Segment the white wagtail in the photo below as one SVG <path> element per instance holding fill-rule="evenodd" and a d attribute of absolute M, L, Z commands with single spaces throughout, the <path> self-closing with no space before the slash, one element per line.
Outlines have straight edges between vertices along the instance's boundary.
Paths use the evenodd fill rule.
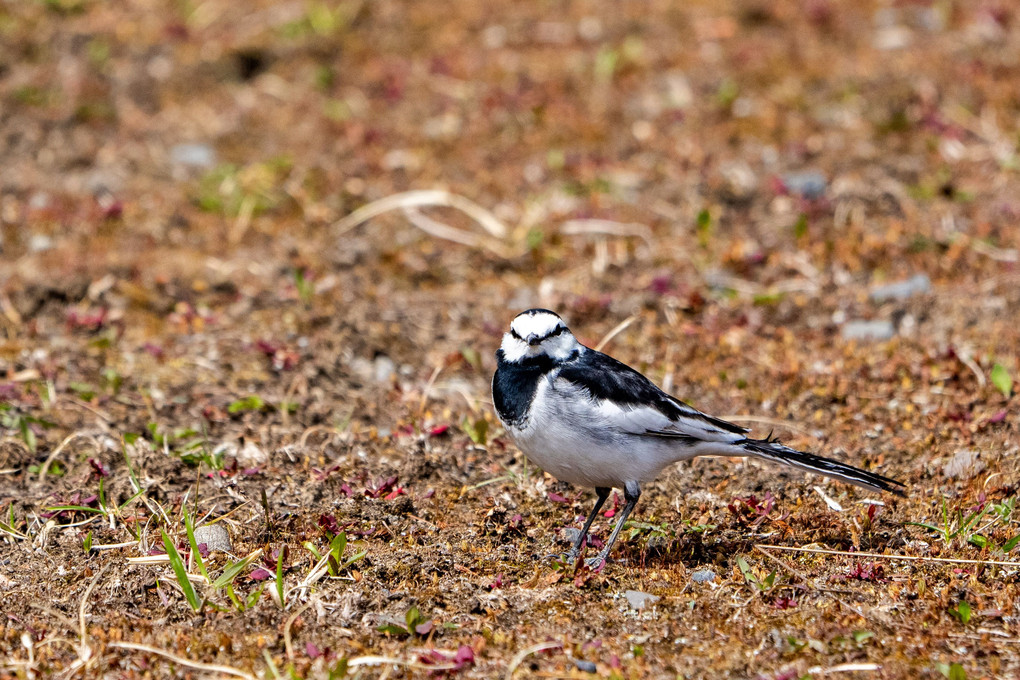
<path fill-rule="evenodd" d="M 496 354 L 497 368 L 492 381 L 493 402 L 499 419 L 518 447 L 535 463 L 559 480 L 596 489 L 596 503 L 566 558 L 576 560 L 592 522 L 613 488 L 623 488 L 625 505 L 606 544 L 596 558 L 588 561 L 593 567 L 603 563 L 640 496 L 640 483 L 652 481 L 667 465 L 698 456 L 748 456 L 778 462 L 864 487 L 903 495 L 902 482 L 823 457 L 786 447 L 774 438 L 756 439 L 747 437 L 747 429 L 703 413 L 660 390 L 643 374 L 607 355 L 580 344 L 557 314 L 544 309 L 530 309 L 515 317 Z"/>

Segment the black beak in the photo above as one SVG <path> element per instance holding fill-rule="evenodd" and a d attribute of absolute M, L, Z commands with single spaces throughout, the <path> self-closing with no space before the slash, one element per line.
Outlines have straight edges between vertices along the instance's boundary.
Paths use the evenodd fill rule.
<path fill-rule="evenodd" d="M 536 334 L 529 334 L 526 339 L 529 346 L 536 346 L 540 344 L 542 340 L 542 338 Z"/>

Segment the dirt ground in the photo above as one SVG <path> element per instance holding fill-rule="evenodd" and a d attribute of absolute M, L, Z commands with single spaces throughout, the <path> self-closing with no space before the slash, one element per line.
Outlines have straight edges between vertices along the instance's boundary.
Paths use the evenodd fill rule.
<path fill-rule="evenodd" d="M 961 678 L 1020 678 L 1018 451 L 1020 180 L 1020 14 L 1011 2 L 792 0 L 776 2 L 414 2 L 306 0 L 286 2 L 50 0 L 0 3 L 0 678 L 284 677 Z M 525 463 L 492 414 L 488 387 L 501 334 L 516 312 L 535 305 L 558 310 L 581 340 L 634 365 L 695 407 L 907 483 L 907 498 L 892 498 L 751 461 L 706 459 L 674 467 L 649 486 L 610 563 L 597 574 L 550 560 L 590 508 L 593 493 L 558 482 Z M 618 497 L 594 525 L 595 542 L 607 538 Z"/>

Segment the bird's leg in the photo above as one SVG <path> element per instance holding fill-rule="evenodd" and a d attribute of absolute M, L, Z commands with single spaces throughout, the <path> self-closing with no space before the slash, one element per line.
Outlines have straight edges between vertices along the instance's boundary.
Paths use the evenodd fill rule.
<path fill-rule="evenodd" d="M 599 511 L 609 496 L 611 489 L 606 487 L 596 487 L 595 491 L 597 496 L 596 502 L 594 507 L 587 518 L 580 533 L 566 556 L 568 563 L 574 561 L 578 556 L 585 539 L 592 524 Z"/>
<path fill-rule="evenodd" d="M 597 568 L 606 561 L 607 557 L 619 534 L 636 504 L 640 496 L 640 485 L 636 482 L 626 482 L 624 489 L 625 504 L 614 528 L 606 544 L 600 553 L 596 557 L 586 560 L 586 564 L 593 569 Z"/>

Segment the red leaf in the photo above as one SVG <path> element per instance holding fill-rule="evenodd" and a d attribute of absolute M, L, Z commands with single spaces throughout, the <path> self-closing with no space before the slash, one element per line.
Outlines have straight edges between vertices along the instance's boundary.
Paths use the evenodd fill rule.
<path fill-rule="evenodd" d="M 458 670 L 465 666 L 474 664 L 475 660 L 475 656 L 473 648 L 465 644 L 459 645 L 459 647 L 454 657 L 454 663 L 458 665 Z"/>
<path fill-rule="evenodd" d="M 322 653 L 316 645 L 311 642 L 307 642 L 305 647 L 306 653 L 310 658 L 314 659 L 322 656 Z"/>
<path fill-rule="evenodd" d="M 442 424 L 432 427 L 429 432 L 429 435 L 433 437 L 439 436 L 445 433 L 449 430 L 450 426 L 449 424 Z"/>
<path fill-rule="evenodd" d="M 106 477 L 110 474 L 108 469 L 99 461 L 93 458 L 89 458 L 88 461 L 97 475 L 100 477 Z"/>
<path fill-rule="evenodd" d="M 256 581 L 260 581 L 269 579 L 273 577 L 273 574 L 266 569 L 260 567 L 254 571 L 249 575 L 249 578 Z"/>
<path fill-rule="evenodd" d="M 548 497 L 550 501 L 561 503 L 565 503 L 569 502 L 568 499 L 563 496 L 552 492 L 548 492 Z"/>

